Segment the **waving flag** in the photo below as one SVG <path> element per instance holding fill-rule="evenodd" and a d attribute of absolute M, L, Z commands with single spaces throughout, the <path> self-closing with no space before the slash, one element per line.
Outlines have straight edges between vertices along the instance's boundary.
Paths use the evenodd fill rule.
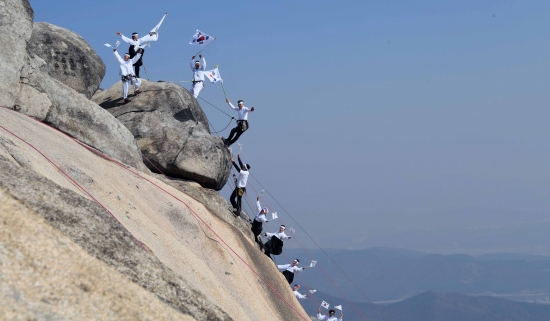
<path fill-rule="evenodd" d="M 326 309 L 330 308 L 329 307 L 329 304 L 327 302 L 323 301 L 322 300 L 321 307 L 322 307 Z"/>
<path fill-rule="evenodd" d="M 189 44 L 193 45 L 197 45 L 202 48 L 206 47 L 207 45 L 216 39 L 216 38 L 210 36 L 206 34 L 201 32 L 200 30 L 197 30 L 195 35 L 194 35 L 189 43 Z"/>
<path fill-rule="evenodd" d="M 111 48 L 115 48 L 115 49 L 119 47 L 117 46 L 119 46 L 121 42 L 119 41 L 117 41 L 115 46 L 114 47 L 111 45 L 107 43 L 103 45 L 106 45 L 104 46 Z"/>
<path fill-rule="evenodd" d="M 342 311 L 342 306 L 340 305 L 336 306 L 334 306 L 334 309 L 338 309 L 338 310 Z"/>
<path fill-rule="evenodd" d="M 311 267 L 315 267 L 315 266 L 317 262 L 317 261 L 312 260 L 310 266 Z"/>
<path fill-rule="evenodd" d="M 309 290 L 309 293 L 313 294 L 314 293 L 318 290 L 313 289 L 315 290 Z"/>
<path fill-rule="evenodd" d="M 216 67 L 215 69 L 207 71 L 204 72 L 204 75 L 213 83 L 222 82 L 223 84 L 223 80 L 221 78 L 218 68 Z M 241 146 L 240 143 L 239 146 Z M 242 150 L 242 148 L 239 149 Z"/>
<path fill-rule="evenodd" d="M 150 42 L 153 41 L 157 41 L 158 39 L 158 31 L 165 18 L 167 14 L 168 13 L 165 13 L 160 22 L 151 30 L 149 34 L 141 38 L 141 44 L 140 48 L 144 48 L 145 46 L 149 46 L 150 48 Z"/>
<path fill-rule="evenodd" d="M 274 220 L 278 218 L 277 213 L 278 212 L 272 212 L 272 220 Z"/>

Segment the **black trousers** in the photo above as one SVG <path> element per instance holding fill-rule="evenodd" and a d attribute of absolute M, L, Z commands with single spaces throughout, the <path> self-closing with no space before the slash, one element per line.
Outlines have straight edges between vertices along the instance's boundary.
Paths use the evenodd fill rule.
<path fill-rule="evenodd" d="M 142 65 L 134 65 L 135 72 L 135 76 L 138 78 L 140 78 L 139 71 L 140 73 L 140 66 Z"/>
<path fill-rule="evenodd" d="M 235 207 L 240 215 L 241 210 L 241 206 L 242 196 L 239 196 L 238 193 L 238 189 L 240 189 L 236 186 L 232 193 L 230 197 L 230 201 L 234 209 Z"/>
<path fill-rule="evenodd" d="M 227 146 L 229 146 L 236 142 L 240 136 L 241 136 L 244 131 L 242 131 L 239 125 L 238 126 L 232 129 L 227 139 L 226 138 Z M 234 136 L 236 137 L 233 137 Z"/>
<path fill-rule="evenodd" d="M 293 282 L 294 278 L 294 273 L 287 270 L 283 271 L 282 273 L 285 277 L 289 284 L 291 284 Z"/>

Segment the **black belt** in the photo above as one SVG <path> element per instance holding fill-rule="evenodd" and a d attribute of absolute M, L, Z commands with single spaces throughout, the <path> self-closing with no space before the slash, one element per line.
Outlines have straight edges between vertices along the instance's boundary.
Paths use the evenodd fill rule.
<path fill-rule="evenodd" d="M 192 80 L 193 83 L 202 82 L 204 81 L 202 80 L 196 80 L 198 81 Z"/>
<path fill-rule="evenodd" d="M 248 123 L 248 121 L 246 120 L 237 120 L 237 122 L 244 122 Z"/>

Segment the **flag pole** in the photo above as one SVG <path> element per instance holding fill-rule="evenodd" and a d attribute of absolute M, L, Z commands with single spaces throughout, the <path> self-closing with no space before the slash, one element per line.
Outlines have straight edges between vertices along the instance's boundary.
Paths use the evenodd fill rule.
<path fill-rule="evenodd" d="M 223 81 L 222 79 L 221 83 L 225 98 L 227 99 L 227 97 L 223 82 Z M 218 68 L 218 65 L 216 65 L 216 68 Z"/>
<path fill-rule="evenodd" d="M 218 39 L 216 38 L 215 37 L 213 41 L 209 43 L 197 53 L 193 56 L 198 56 L 203 50 L 216 40 Z"/>

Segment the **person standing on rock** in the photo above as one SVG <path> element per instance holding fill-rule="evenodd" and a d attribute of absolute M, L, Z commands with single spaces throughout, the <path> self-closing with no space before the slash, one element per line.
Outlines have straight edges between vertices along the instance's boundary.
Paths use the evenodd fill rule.
<path fill-rule="evenodd" d="M 196 56 L 192 56 L 190 66 L 193 73 L 192 86 L 191 92 L 196 99 L 204 86 L 204 72 L 206 69 L 206 62 L 201 53 L 199 56 L 202 61 L 202 65 L 200 60 L 194 61 L 195 57 Z"/>
<path fill-rule="evenodd" d="M 233 207 L 233 211 L 236 216 L 239 216 L 241 212 L 241 204 L 243 194 L 246 193 L 246 187 L 247 181 L 249 174 L 249 169 L 251 168 L 249 164 L 243 164 L 239 153 L 238 160 L 240 167 L 235 163 L 233 157 L 230 159 L 233 165 L 239 173 L 236 186 L 230 197 L 230 201 Z"/>
<path fill-rule="evenodd" d="M 124 56 L 124 59 L 122 59 L 115 48 L 114 53 L 115 58 L 119 61 L 120 65 L 120 69 L 119 74 L 122 79 L 122 94 L 124 99 L 124 103 L 128 103 L 132 100 L 127 97 L 129 89 L 132 84 L 134 85 L 134 93 L 137 95 L 141 93 L 139 89 L 141 83 L 140 79 L 134 76 L 133 64 L 140 59 L 143 49 L 140 48 L 138 53 L 134 58 L 130 59 L 130 56 L 127 52 Z"/>
<path fill-rule="evenodd" d="M 320 321 L 338 321 L 338 320 L 342 321 L 343 319 L 343 314 L 342 312 L 339 318 L 337 318 L 335 316 L 335 310 L 329 310 L 329 314 L 328 316 L 324 315 L 321 314 L 321 310 L 320 306 L 318 310 L 317 319 Z"/>
<path fill-rule="evenodd" d="M 133 59 L 138 53 L 139 49 L 141 49 L 141 56 L 133 65 L 135 68 L 135 75 L 138 79 L 140 77 L 139 72 L 140 72 L 140 68 L 143 64 L 142 60 L 144 52 L 143 48 L 140 48 L 141 45 L 150 41 L 151 41 L 151 37 L 156 33 L 151 32 L 146 36 L 139 39 L 137 31 L 132 34 L 132 38 L 128 38 L 123 35 L 119 32 L 115 33 L 120 36 L 123 41 L 130 44 L 129 51 L 130 59 Z"/>
<path fill-rule="evenodd" d="M 255 217 L 252 223 L 251 229 L 254 235 L 254 239 L 257 240 L 257 238 L 261 233 L 263 228 L 262 224 L 265 222 L 266 224 L 268 221 L 266 217 L 266 213 L 268 212 L 268 208 L 262 208 L 260 202 L 260 198 L 258 195 L 256 206 L 257 204 L 257 209 L 258 213 Z"/>
<path fill-rule="evenodd" d="M 244 106 L 244 101 L 239 99 L 238 103 L 238 107 L 234 107 L 231 103 L 229 99 L 226 98 L 226 101 L 232 109 L 238 112 L 238 118 L 236 127 L 232 129 L 227 139 L 222 138 L 226 146 L 229 146 L 236 142 L 239 138 L 249 127 L 247 119 L 249 112 L 253 112 L 255 109 L 254 107 L 248 108 Z"/>
<path fill-rule="evenodd" d="M 298 267 L 299 259 L 295 259 L 292 264 L 278 265 L 277 266 L 277 267 L 282 273 L 290 285 L 293 282 L 294 278 L 294 273 L 298 273 L 306 269 L 307 267 L 308 266 L 304 266 L 300 268 Z"/>
<path fill-rule="evenodd" d="M 283 246 L 283 240 L 291 239 L 291 236 L 287 236 L 284 231 L 285 231 L 286 227 L 285 225 L 281 225 L 278 233 L 267 233 L 263 234 L 269 239 L 264 245 L 264 254 L 271 258 L 270 254 L 277 255 L 281 255 Z"/>
<path fill-rule="evenodd" d="M 305 299 L 310 296 L 310 294 L 302 295 L 302 294 L 298 292 L 298 290 L 300 287 L 300 285 L 296 284 L 295 284 L 293 289 L 294 295 L 295 295 L 297 299 Z"/>

